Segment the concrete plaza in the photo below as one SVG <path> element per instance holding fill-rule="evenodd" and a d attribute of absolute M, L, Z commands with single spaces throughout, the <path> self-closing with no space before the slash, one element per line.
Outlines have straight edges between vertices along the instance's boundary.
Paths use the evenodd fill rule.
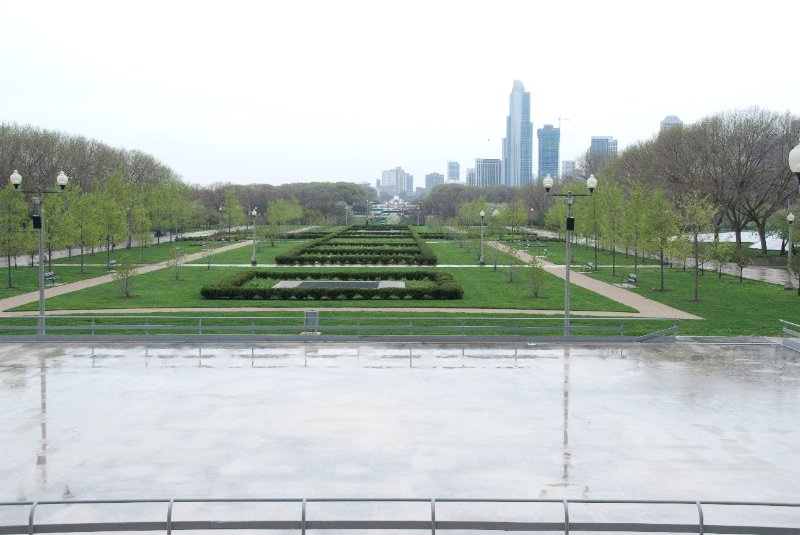
<path fill-rule="evenodd" d="M 796 500 L 800 467 L 800 357 L 778 345 L 710 345 L 680 342 L 666 345 L 487 345 L 381 344 L 141 345 L 0 344 L 0 476 L 5 500 L 172 497 L 402 497 L 625 498 L 790 501 Z"/>

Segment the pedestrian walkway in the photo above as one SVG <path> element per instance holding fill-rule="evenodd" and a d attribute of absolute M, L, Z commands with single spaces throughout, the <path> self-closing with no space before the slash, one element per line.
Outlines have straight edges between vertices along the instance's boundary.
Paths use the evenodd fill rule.
<path fill-rule="evenodd" d="M 55 297 L 113 281 L 113 272 L 97 277 L 60 285 L 45 289 L 45 298 Z M 39 293 L 38 291 L 18 295 L 0 300 L 0 311 L 4 311 L 38 301 Z M 168 267 L 168 262 L 166 261 L 156 264 L 136 267 L 137 274 L 144 274 L 163 269 Z M 215 253 L 219 253 L 248 246 L 252 246 L 252 240 L 219 247 L 215 249 Z M 184 262 L 189 262 L 203 258 L 203 252 L 187 254 L 184 258 Z"/>
<path fill-rule="evenodd" d="M 612 284 L 597 280 L 583 274 L 570 271 L 570 283 L 582 287 L 630 307 L 639 311 L 639 316 L 655 318 L 667 318 L 701 320 L 702 318 L 668 306 Z M 534 257 L 527 252 L 516 250 L 500 242 L 489 241 L 488 245 L 508 254 L 515 256 L 527 264 Z M 566 279 L 566 266 L 554 264 L 548 261 L 540 259 L 543 266 L 547 271 L 564 280 Z"/>

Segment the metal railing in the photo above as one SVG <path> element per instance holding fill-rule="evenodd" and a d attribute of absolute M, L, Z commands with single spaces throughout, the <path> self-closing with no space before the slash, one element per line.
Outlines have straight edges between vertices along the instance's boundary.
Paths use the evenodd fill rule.
<path fill-rule="evenodd" d="M 312 337 L 316 340 L 348 340 L 380 337 L 411 338 L 424 340 L 461 338 L 470 340 L 487 339 L 525 340 L 534 336 L 540 339 L 564 340 L 563 317 L 513 317 L 423 316 L 405 317 L 321 315 L 316 311 L 305 311 L 304 315 L 284 316 L 252 316 L 90 315 L 46 316 L 45 336 L 38 336 L 34 317 L 3 318 L 0 322 L 0 340 L 62 339 L 141 338 L 169 340 L 219 337 L 244 340 L 306 340 Z M 643 341 L 668 338 L 677 333 L 677 319 L 625 318 L 573 318 L 569 330 L 571 338 L 586 340 Z M 653 325 L 655 329 L 641 328 L 643 324 Z"/>
<path fill-rule="evenodd" d="M 309 530 L 412 530 L 429 531 L 433 535 L 438 531 L 507 531 L 562 532 L 567 535 L 572 531 L 690 533 L 786 535 L 800 535 L 800 503 L 786 503 L 682 500 L 664 501 L 654 500 L 524 499 L 405 499 L 295 498 L 255 499 L 165 499 L 45 501 L 0 503 L 0 514 L 15 506 L 27 515 L 27 523 L 0 523 L 0 535 L 32 535 L 39 533 L 134 532 L 163 531 L 170 535 L 175 531 L 222 530 L 292 530 L 304 535 Z M 80 521 L 61 522 L 55 521 L 37 522 L 37 512 L 44 506 L 55 506 L 68 517 L 64 509 L 82 506 L 119 506 L 132 504 L 146 504 L 164 506 L 160 519 L 121 521 L 117 510 L 112 521 L 100 521 L 97 509 Z M 183 504 L 200 504 L 205 506 L 241 504 L 286 505 L 294 507 L 294 513 L 271 517 L 266 515 L 247 519 L 201 519 L 175 520 L 176 507 Z M 352 512 L 353 506 L 411 504 L 430 511 L 408 518 L 360 518 Z M 659 507 L 680 505 L 682 521 L 647 520 Z M 634 506 L 633 510 L 616 519 L 594 519 L 590 517 L 609 513 L 612 506 Z M 510 505 L 524 506 L 529 518 L 499 513 L 500 507 Z M 324 505 L 349 506 L 351 510 L 331 516 L 331 511 L 312 511 Z M 549 515 L 538 514 L 539 518 L 530 518 L 535 506 L 557 506 Z M 709 509 L 713 509 L 715 517 L 723 517 L 723 521 L 706 522 Z M 747 518 L 747 523 L 736 521 L 732 518 Z M 591 511 L 588 516 L 582 506 L 588 506 Z M 574 515 L 579 505 L 582 515 Z M 586 517 L 575 521 L 575 516 Z"/>
<path fill-rule="evenodd" d="M 800 325 L 780 319 L 779 321 L 782 325 L 782 331 L 783 337 L 782 344 L 786 347 L 794 350 L 800 352 Z"/>

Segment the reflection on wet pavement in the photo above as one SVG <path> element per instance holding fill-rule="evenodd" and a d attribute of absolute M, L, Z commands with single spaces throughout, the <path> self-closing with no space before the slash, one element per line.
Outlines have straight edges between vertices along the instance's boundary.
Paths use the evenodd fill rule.
<path fill-rule="evenodd" d="M 5 482 L 3 500 L 148 497 L 447 496 L 453 497 L 727 499 L 732 500 L 791 501 L 800 472 L 800 358 L 779 346 L 676 343 L 665 345 L 561 345 L 319 344 L 100 346 L 28 344 L 0 344 L 0 452 L 0 479 Z"/>

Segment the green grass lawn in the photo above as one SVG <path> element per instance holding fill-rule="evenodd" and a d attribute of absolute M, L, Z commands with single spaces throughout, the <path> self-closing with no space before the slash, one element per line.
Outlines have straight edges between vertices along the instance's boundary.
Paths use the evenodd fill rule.
<path fill-rule="evenodd" d="M 531 241 L 530 243 L 540 244 L 544 247 L 534 247 L 526 248 L 519 242 L 514 243 L 504 242 L 507 246 L 534 254 L 539 254 L 543 249 L 547 250 L 546 260 L 556 264 L 564 264 L 566 260 L 566 244 L 562 241 L 543 241 L 535 242 Z M 617 252 L 614 259 L 608 250 L 597 250 L 597 266 L 611 265 L 613 259 L 617 266 L 634 266 L 634 258 L 632 251 L 627 255 L 623 252 Z M 571 252 L 571 265 L 578 267 L 590 262 L 595 263 L 594 247 L 581 244 L 573 244 Z M 658 259 L 643 259 L 640 254 L 636 262 L 640 265 L 658 265 Z"/>
<path fill-rule="evenodd" d="M 466 241 L 460 243 L 456 241 L 442 241 L 427 243 L 436 255 L 438 265 L 478 265 L 479 251 L 479 244 L 470 242 Z M 485 262 L 487 266 L 493 266 L 495 262 L 499 265 L 504 265 L 522 262 L 510 255 L 498 251 L 485 245 L 484 254 Z"/>
<path fill-rule="evenodd" d="M 276 255 L 281 254 L 305 242 L 305 240 L 276 240 L 274 247 L 269 245 L 269 241 L 262 242 L 257 246 L 256 259 L 259 265 L 266 264 L 275 264 L 275 259 Z M 237 249 L 213 254 L 212 263 L 217 264 L 238 264 L 249 265 L 252 257 L 252 244 Z M 190 263 L 194 264 L 208 264 L 208 260 L 202 258 Z"/>
<path fill-rule="evenodd" d="M 21 294 L 38 291 L 38 265 L 33 267 L 28 266 L 12 267 L 11 272 L 12 287 L 8 289 L 8 267 L 0 267 L 0 299 L 6 298 Z M 68 283 L 103 275 L 107 273 L 105 267 L 89 266 L 84 266 L 84 273 L 81 274 L 79 265 L 61 265 L 55 264 L 51 267 L 45 266 L 45 271 L 52 271 L 61 278 L 60 283 Z M 47 289 L 51 286 L 46 284 Z"/>
<path fill-rule="evenodd" d="M 144 247 L 134 246 L 130 249 L 126 249 L 123 245 L 117 247 L 108 254 L 105 249 L 96 249 L 94 254 L 87 252 L 83 257 L 83 263 L 88 264 L 100 264 L 105 266 L 109 258 L 119 262 L 123 256 L 128 255 L 133 263 L 142 264 L 153 264 L 162 262 L 173 256 L 176 247 L 180 247 L 186 255 L 202 251 L 202 247 L 195 244 L 204 243 L 201 237 L 196 241 L 185 241 L 154 243 Z M 73 250 L 73 258 L 60 258 L 53 261 L 59 264 L 81 264 L 81 257 Z M 220 245 L 226 245 L 226 242 L 220 242 Z"/>
<path fill-rule="evenodd" d="M 723 275 L 720 280 L 715 272 L 706 271 L 699 279 L 699 302 L 693 301 L 693 270 L 665 269 L 665 292 L 660 292 L 659 268 L 648 268 L 638 271 L 637 287 L 632 290 L 646 297 L 687 312 L 703 317 L 703 321 L 680 321 L 680 333 L 688 335 L 775 335 L 780 335 L 779 319 L 795 321 L 800 317 L 800 298 L 795 291 L 787 291 L 780 285 L 745 279 L 741 284 L 737 276 Z M 610 268 L 602 268 L 591 276 L 609 282 L 619 282 L 629 272 L 618 270 L 616 278 L 612 276 Z"/>
<path fill-rule="evenodd" d="M 364 300 L 355 301 L 311 300 L 296 301 L 290 300 L 251 301 L 247 300 L 205 300 L 199 294 L 201 287 L 226 277 L 242 268 L 204 267 L 192 267 L 184 266 L 180 281 L 172 280 L 172 270 L 166 269 L 138 276 L 132 281 L 133 298 L 122 298 L 118 283 L 109 283 L 49 299 L 46 306 L 50 310 L 68 310 L 121 308 L 212 307 L 223 308 L 245 306 L 262 306 L 294 308 L 335 307 L 400 307 L 493 308 L 563 310 L 563 281 L 553 276 L 547 276 L 540 298 L 534 299 L 525 282 L 522 270 L 517 270 L 515 282 L 508 283 L 508 269 L 499 268 L 495 272 L 491 267 L 479 268 L 447 268 L 464 288 L 465 298 L 458 300 Z M 632 311 L 631 309 L 587 290 L 575 287 L 572 292 L 572 310 L 586 310 Z M 32 303 L 18 310 L 35 310 L 38 304 Z M 376 268 L 359 268 L 368 271 Z M 330 268 L 332 274 L 338 269 Z"/>

